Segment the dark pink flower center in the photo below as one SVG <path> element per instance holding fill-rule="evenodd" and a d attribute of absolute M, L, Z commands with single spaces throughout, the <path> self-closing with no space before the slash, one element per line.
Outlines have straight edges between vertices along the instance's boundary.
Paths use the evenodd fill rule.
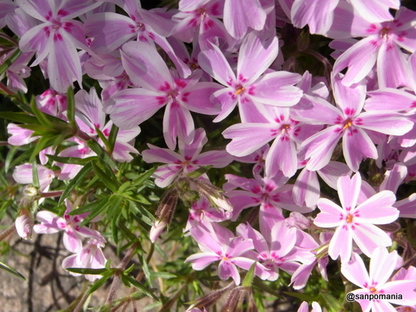
<path fill-rule="evenodd" d="M 379 35 L 381 38 L 385 38 L 391 33 L 391 29 L 390 28 L 385 26 L 386 27 L 384 27 L 379 31 Z"/>

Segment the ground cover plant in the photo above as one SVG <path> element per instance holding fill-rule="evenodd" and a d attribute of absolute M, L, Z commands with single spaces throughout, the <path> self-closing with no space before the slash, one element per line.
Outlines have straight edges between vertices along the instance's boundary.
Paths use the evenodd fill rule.
<path fill-rule="evenodd" d="M 408 311 L 416 311 L 416 188 L 416 8 L 412 1 L 388 0 L 186 0 L 172 1 L 107 0 L 0 0 L 0 78 L 2 132 L 0 180 L 1 269 L 12 275 L 15 283 L 25 283 L 25 275 L 8 263 L 10 238 L 17 235 L 28 241 L 35 235 L 52 236 L 63 246 L 65 257 L 57 264 L 75 279 L 85 280 L 76 297 L 61 311 L 283 311 L 276 304 L 282 297 L 290 301 L 290 311 Z M 90 301 L 104 288 L 108 296 L 100 300 Z M 116 295 L 120 287 L 129 290 L 122 296 Z M 107 250 L 112 249 L 117 257 L 110 260 Z"/>

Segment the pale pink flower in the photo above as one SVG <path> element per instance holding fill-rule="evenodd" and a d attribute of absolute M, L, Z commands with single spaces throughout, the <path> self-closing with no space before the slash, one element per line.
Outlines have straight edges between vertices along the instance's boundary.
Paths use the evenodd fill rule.
<path fill-rule="evenodd" d="M 13 174 L 13 177 L 17 183 L 22 184 L 33 184 L 33 168 L 32 164 L 23 164 L 15 167 Z M 50 185 L 55 177 L 54 171 L 42 165 L 37 165 L 36 167 L 39 183 L 40 192 L 44 192 L 48 190 Z"/>
<path fill-rule="evenodd" d="M 56 233 L 60 231 L 64 231 L 63 240 L 63 244 L 68 251 L 76 253 L 80 251 L 82 247 L 82 238 L 85 237 L 92 238 L 104 244 L 106 240 L 98 231 L 89 228 L 85 226 L 79 226 L 87 214 L 71 215 L 67 214 L 73 210 L 72 203 L 66 201 L 65 203 L 67 208 L 62 218 L 61 217 L 49 211 L 44 210 L 37 213 L 36 218 L 42 223 L 34 225 L 34 232 L 42 234 L 49 234 Z"/>
<path fill-rule="evenodd" d="M 134 0 L 124 0 L 122 1 L 113 1 L 119 6 L 129 15 L 127 16 L 113 12 L 104 12 L 91 15 L 86 21 L 85 26 L 87 35 L 93 37 L 91 48 L 99 53 L 109 53 L 119 48 L 125 43 L 134 39 L 155 48 L 155 43 L 165 51 L 175 65 L 181 77 L 187 77 L 190 73 L 190 69 L 177 56 L 171 45 L 166 38 L 172 31 L 175 26 L 175 22 L 170 19 L 170 14 L 163 9 L 146 10 L 142 9 L 140 1 Z"/>
<path fill-rule="evenodd" d="M 280 172 L 273 177 L 267 177 L 255 176 L 255 179 L 250 179 L 229 174 L 225 176 L 228 181 L 223 187 L 233 207 L 233 220 L 236 220 L 242 210 L 251 207 L 260 206 L 259 219 L 261 228 L 265 223 L 270 230 L 277 220 L 281 220 L 284 218 L 282 209 L 286 209 L 291 211 L 306 212 L 312 211 L 312 208 L 303 207 L 296 205 L 293 200 L 292 193 L 292 185 L 286 184 L 289 179 Z"/>
<path fill-rule="evenodd" d="M 416 30 L 413 25 L 416 15 L 414 11 L 402 7 L 397 12 L 394 21 L 379 23 L 373 23 L 362 21 L 354 21 L 349 25 L 341 23 L 345 28 L 346 33 L 351 32 L 350 37 L 364 37 L 362 39 L 345 51 L 342 55 L 337 58 L 333 68 L 335 75 L 347 68 L 348 69 L 342 81 L 345 85 L 350 86 L 361 81 L 368 75 L 376 64 L 378 83 L 380 88 L 406 86 L 413 87 L 412 83 L 413 79 L 410 66 L 408 65 L 407 56 L 403 51 L 414 52 L 416 48 L 416 39 L 415 41 Z"/>
<path fill-rule="evenodd" d="M 224 16 L 223 16 L 225 28 L 232 37 L 239 39 L 243 38 L 249 30 L 255 30 L 260 31 L 265 27 L 267 12 L 264 7 L 263 9 L 262 2 L 264 1 L 254 0 L 242 0 L 238 1 L 230 0 L 225 0 L 224 7 Z"/>
<path fill-rule="evenodd" d="M 232 277 L 236 285 L 240 285 L 241 279 L 237 267 L 248 270 L 256 261 L 245 256 L 246 253 L 254 248 L 252 240 L 237 236 L 237 237 L 229 230 L 215 223 L 208 227 L 202 226 L 192 227 L 190 232 L 192 236 L 197 242 L 202 252 L 189 256 L 184 262 L 191 262 L 194 270 L 202 270 L 214 262 L 219 261 L 218 270 L 218 275 L 222 281 Z M 266 268 L 257 263 L 255 272 L 264 279 L 270 276 Z"/>
<path fill-rule="evenodd" d="M 67 120 L 66 116 L 62 113 L 67 110 L 67 99 L 66 94 L 60 93 L 52 89 L 48 89 L 38 96 L 36 98 L 36 103 L 40 110 L 45 113 L 59 118 L 65 120 Z"/>
<path fill-rule="evenodd" d="M 223 0 L 196 0 L 188 1 L 181 0 L 178 5 L 179 12 L 178 12 L 172 16 L 172 20 L 177 23 L 172 31 L 171 35 L 185 42 L 192 42 L 196 38 L 201 46 L 204 47 L 209 45 L 209 41 L 213 41 L 213 37 L 221 38 L 225 42 L 229 42 L 229 36 L 222 23 L 218 18 L 222 18 L 223 10 Z"/>
<path fill-rule="evenodd" d="M 291 117 L 289 108 L 285 108 L 266 106 L 263 111 L 268 113 L 265 116 L 267 122 L 248 122 L 232 125 L 223 132 L 224 137 L 232 140 L 227 146 L 227 151 L 232 155 L 241 157 L 246 156 L 254 152 L 272 140 L 274 141 L 267 153 L 265 160 L 265 174 L 270 177 L 276 175 L 280 169 L 286 177 L 291 177 L 295 174 L 298 167 L 298 145 L 314 131 L 317 127 L 304 124 L 294 120 Z"/>
<path fill-rule="evenodd" d="M 62 267 L 66 269 L 69 268 L 79 268 L 96 269 L 100 269 L 105 268 L 105 264 L 107 260 L 102 250 L 104 246 L 103 242 L 93 239 L 89 239 L 85 246 L 75 254 L 65 258 L 62 263 Z M 98 274 L 84 274 L 85 278 L 91 282 L 95 281 L 102 276 Z M 77 276 L 80 274 L 71 272 L 72 275 Z"/>
<path fill-rule="evenodd" d="M 3 28 L 6 24 L 5 18 L 7 15 L 12 13 L 16 8 L 16 4 L 11 0 L 0 0 L 0 28 Z"/>
<path fill-rule="evenodd" d="M 267 268 L 270 275 L 266 280 L 275 281 L 279 278 L 279 270 L 282 270 L 290 274 L 294 273 L 301 263 L 302 259 L 297 252 L 298 250 L 295 245 L 297 240 L 297 232 L 295 228 L 289 227 L 282 221 L 277 221 L 271 229 L 266 227 L 263 228 L 261 233 L 254 229 L 248 224 L 240 224 L 237 228 L 237 233 L 246 239 L 252 239 L 255 251 L 248 253 L 254 259 Z"/>
<path fill-rule="evenodd" d="M 384 247 L 390 246 L 392 242 L 390 236 L 374 224 L 388 224 L 398 219 L 399 211 L 392 206 L 396 199 L 394 193 L 390 191 L 382 191 L 370 197 L 357 206 L 357 202 L 361 191 L 361 175 L 357 172 L 353 177 L 343 176 L 338 179 L 338 192 L 341 204 L 340 206 L 327 199 L 323 198 L 319 199 L 317 205 L 321 211 L 314 220 L 315 225 L 325 228 L 336 228 L 334 235 L 329 244 L 328 254 L 333 259 L 337 259 L 339 255 L 343 263 L 351 258 L 353 240 L 363 253 L 370 256 L 375 249 L 380 246 Z"/>
<path fill-rule="evenodd" d="M 309 312 L 308 304 L 306 301 L 302 302 L 302 303 L 297 311 L 298 312 Z M 318 302 L 313 301 L 315 302 L 312 302 L 312 310 L 310 312 L 322 312 L 322 309 Z"/>
<path fill-rule="evenodd" d="M 412 129 L 413 123 L 409 118 L 393 111 L 382 111 L 370 110 L 364 111 L 364 105 L 366 94 L 366 86 L 362 83 L 347 87 L 341 81 L 342 76 L 335 76 L 332 81 L 335 99 L 337 107 L 320 98 L 305 96 L 303 102 L 308 102 L 311 107 L 296 111 L 296 119 L 314 125 L 327 125 L 326 128 L 308 138 L 302 143 L 301 148 L 305 155 L 305 159 L 310 159 L 306 165 L 307 169 L 312 170 L 318 170 L 325 166 L 330 160 L 333 152 L 339 140 L 342 138 L 343 154 L 347 164 L 352 171 L 357 171 L 362 160 L 366 158 L 371 158 L 376 159 L 378 155 L 373 140 L 373 131 L 381 134 L 394 135 L 403 135 Z"/>
<path fill-rule="evenodd" d="M 36 59 L 31 66 L 37 65 L 47 58 L 47 73 L 51 86 L 56 90 L 60 92 L 66 92 L 68 88 L 76 80 L 81 86 L 82 78 L 82 74 L 81 63 L 77 52 L 77 48 L 89 50 L 86 44 L 82 23 L 73 19 L 101 4 L 90 0 L 80 2 L 72 0 L 67 0 L 58 2 L 50 1 L 18 0 L 17 3 L 22 10 L 27 14 L 38 20 L 40 23 L 23 34 L 19 42 L 20 49 L 24 52 L 36 51 Z"/>
<path fill-rule="evenodd" d="M 31 135 L 35 132 L 32 130 L 26 129 L 21 127 L 18 125 L 13 123 L 9 123 L 7 126 L 7 130 L 10 137 L 8 138 L 8 142 L 10 145 L 19 146 L 25 145 L 30 143 L 38 139 L 40 137 Z"/>
<path fill-rule="evenodd" d="M 235 73 L 220 48 L 212 44 L 210 49 L 202 51 L 198 58 L 200 66 L 224 87 L 212 94 L 211 99 L 214 103 L 221 103 L 221 111 L 214 121 L 217 122 L 222 120 L 227 117 L 238 104 L 240 116 L 242 122 L 258 122 L 264 120 L 262 114 L 267 115 L 267 111 L 263 111 L 263 105 L 281 106 L 288 107 L 297 104 L 302 95 L 302 91 L 293 85 L 299 82 L 301 77 L 296 74 L 283 71 L 271 72 L 264 73 L 276 58 L 279 50 L 279 46 L 277 36 L 264 41 L 254 34 L 249 34 L 243 41 L 239 51 L 238 58 L 237 69 Z"/>
<path fill-rule="evenodd" d="M 392 311 L 396 311 L 391 304 L 404 305 L 412 305 L 416 304 L 416 280 L 413 278 L 409 279 L 389 280 L 393 272 L 402 261 L 396 250 L 390 253 L 383 247 L 379 247 L 370 254 L 370 267 L 368 273 L 364 262 L 360 256 L 354 253 L 350 261 L 341 263 L 341 273 L 350 281 L 361 288 L 354 290 L 350 293 L 357 295 L 393 295 L 400 294 L 403 298 L 391 299 L 376 300 L 356 299 L 359 303 L 364 311 L 381 312 Z"/>
<path fill-rule="evenodd" d="M 112 98 L 114 104 L 108 104 L 105 109 L 116 125 L 123 129 L 129 129 L 147 120 L 165 105 L 166 107 L 163 122 L 163 132 L 166 143 L 170 149 L 174 149 L 176 145 L 176 137 L 190 144 L 192 138 L 192 133 L 194 129 L 194 123 L 190 111 L 204 114 L 213 115 L 218 113 L 218 108 L 209 100 L 209 96 L 214 92 L 219 89 L 219 85 L 211 82 L 198 82 L 203 72 L 198 70 L 186 79 L 180 78 L 169 69 L 166 63 L 154 47 L 142 42 L 130 42 L 123 45 L 121 54 L 124 68 L 136 87 L 118 92 Z"/>
<path fill-rule="evenodd" d="M 148 144 L 150 149 L 142 151 L 143 161 L 150 163 L 164 163 L 166 164 L 158 167 L 154 174 L 156 186 L 165 187 L 169 185 L 181 174 L 187 174 L 196 170 L 203 166 L 212 166 L 216 168 L 221 168 L 227 166 L 232 160 L 226 151 L 214 150 L 201 153 L 203 147 L 208 141 L 205 131 L 201 128 L 193 131 L 193 138 L 192 143 L 187 144 L 179 140 L 179 154 L 169 149 L 164 149 Z"/>

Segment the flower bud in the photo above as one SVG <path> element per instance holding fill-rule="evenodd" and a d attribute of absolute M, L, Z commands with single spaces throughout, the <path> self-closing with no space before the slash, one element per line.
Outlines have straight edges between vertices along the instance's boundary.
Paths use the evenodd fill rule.
<path fill-rule="evenodd" d="M 158 220 L 154 222 L 153 226 L 152 226 L 149 234 L 151 242 L 154 243 L 158 238 L 161 234 L 167 225 L 167 223 L 163 221 L 158 221 Z"/>
<path fill-rule="evenodd" d="M 220 208 L 227 211 L 232 211 L 233 209 L 232 205 L 229 202 L 227 198 L 223 195 L 223 191 L 219 188 L 213 185 L 208 181 L 203 180 L 199 179 L 191 179 L 193 185 L 198 192 L 202 195 L 209 199 L 211 203 Z"/>
<path fill-rule="evenodd" d="M 34 224 L 33 217 L 29 209 L 21 209 L 19 216 L 16 218 L 15 223 L 16 230 L 19 236 L 24 239 L 30 239 L 31 237 Z"/>
<path fill-rule="evenodd" d="M 214 291 L 196 300 L 187 310 L 187 312 L 194 312 L 193 309 L 205 309 L 203 310 L 204 312 L 206 307 L 207 308 L 216 303 L 222 296 L 234 283 L 230 283 L 229 285 L 223 288 Z"/>
<path fill-rule="evenodd" d="M 163 231 L 167 225 L 171 222 L 178 200 L 178 191 L 175 189 L 167 192 L 162 199 L 155 213 L 157 219 L 154 223 L 149 233 L 151 242 L 154 243 Z"/>
<path fill-rule="evenodd" d="M 226 302 L 221 311 L 222 312 L 238 312 L 243 310 L 242 307 L 242 303 L 247 293 L 247 288 L 245 287 L 235 287 L 231 292 Z"/>

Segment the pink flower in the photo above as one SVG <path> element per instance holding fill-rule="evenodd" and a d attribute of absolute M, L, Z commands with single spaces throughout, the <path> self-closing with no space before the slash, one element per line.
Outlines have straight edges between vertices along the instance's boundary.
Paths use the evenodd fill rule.
<path fill-rule="evenodd" d="M 298 167 L 298 158 L 297 156 L 298 146 L 316 127 L 303 124 L 291 118 L 289 108 L 282 108 L 269 106 L 264 108 L 265 113 L 267 110 L 266 122 L 258 122 L 260 123 L 249 122 L 232 125 L 223 132 L 224 137 L 232 140 L 227 146 L 227 151 L 231 154 L 238 157 L 250 155 L 273 139 L 273 143 L 267 153 L 265 160 L 265 174 L 270 177 L 275 176 L 280 169 L 286 177 L 291 177 L 295 174 Z"/>
<path fill-rule="evenodd" d="M 13 123 L 9 123 L 7 126 L 7 130 L 10 137 L 8 138 L 8 142 L 10 145 L 19 146 L 25 145 L 30 143 L 38 139 L 40 137 L 34 136 L 31 135 L 35 132 L 32 130 L 26 129 L 21 127 L 18 125 Z"/>
<path fill-rule="evenodd" d="M 382 230 L 373 224 L 388 224 L 398 219 L 399 211 L 392 206 L 396 199 L 394 194 L 390 191 L 382 191 L 370 197 L 357 206 L 357 203 L 361 188 L 361 175 L 358 173 L 351 178 L 345 176 L 338 178 L 338 193 L 342 207 L 325 198 L 320 198 L 317 204 L 321 211 L 317 216 L 314 221 L 317 226 L 325 228 L 336 228 L 334 235 L 329 244 L 328 254 L 333 259 L 337 259 L 339 255 L 343 263 L 350 259 L 352 251 L 352 242 L 353 240 L 364 254 L 370 256 L 375 249 L 380 246 L 390 246 L 392 242 L 389 236 Z"/>
<path fill-rule="evenodd" d="M 298 312 L 309 312 L 308 306 L 308 303 L 306 301 L 302 302 L 302 303 L 297 311 Z M 313 301 L 315 302 L 312 302 L 312 310 L 310 312 L 322 312 L 322 309 L 318 302 Z"/>
<path fill-rule="evenodd" d="M 226 42 L 229 41 L 229 36 L 223 24 L 219 19 L 222 17 L 223 5 L 223 0 L 205 1 L 207 0 L 187 1 L 181 0 L 178 5 L 179 12 L 172 16 L 172 20 L 177 22 L 171 34 L 182 41 L 188 42 L 192 42 L 196 37 L 202 47 L 208 46 L 210 41 L 212 41 L 214 36 L 220 38 Z"/>
<path fill-rule="evenodd" d="M 271 229 L 266 227 L 266 228 L 261 229 L 263 233 L 258 232 L 248 224 L 240 224 L 237 228 L 237 233 L 246 239 L 251 239 L 253 243 L 256 252 L 250 252 L 257 261 L 269 270 L 270 275 L 266 280 L 275 281 L 279 278 L 279 269 L 280 269 L 292 275 L 300 265 L 302 258 L 298 255 L 296 246 L 295 246 L 297 239 L 297 231 L 294 227 L 289 227 L 282 221 L 277 221 Z M 308 258 L 306 262 L 310 262 Z"/>
<path fill-rule="evenodd" d="M 267 13 L 265 9 L 261 6 L 261 1 L 257 0 L 243 0 L 237 1 L 229 0 L 225 0 L 224 7 L 224 23 L 225 27 L 231 36 L 235 38 L 239 39 L 243 38 L 250 29 L 260 31 L 264 28 L 266 20 Z"/>
<path fill-rule="evenodd" d="M 260 205 L 259 220 L 261 228 L 265 223 L 270 230 L 276 221 L 284 219 L 282 208 L 292 211 L 309 212 L 313 209 L 305 207 L 300 207 L 294 203 L 292 195 L 292 186 L 285 183 L 290 179 L 284 176 L 280 171 L 275 177 L 267 177 L 256 176 L 254 180 L 229 174 L 225 176 L 228 181 L 224 186 L 230 201 L 234 208 L 233 213 L 233 220 L 236 220 L 241 211 L 246 208 Z M 235 189 L 240 187 L 242 190 Z"/>
<path fill-rule="evenodd" d="M 190 111 L 211 115 L 218 113 L 217 107 L 209 101 L 209 96 L 219 88 L 217 84 L 209 82 L 198 82 L 203 72 L 197 70 L 187 79 L 183 79 L 172 73 L 165 62 L 154 47 L 146 43 L 140 42 L 130 42 L 123 45 L 122 52 L 123 65 L 131 80 L 137 87 L 120 91 L 113 96 L 114 104 L 107 105 L 106 109 L 114 123 L 122 129 L 129 129 L 147 120 L 165 105 L 166 107 L 163 122 L 163 132 L 166 143 L 170 149 L 174 149 L 176 145 L 176 137 L 190 144 L 194 123 Z"/>
<path fill-rule="evenodd" d="M 186 77 L 190 75 L 190 70 L 177 56 L 171 45 L 166 38 L 175 26 L 175 22 L 169 19 L 169 13 L 166 13 L 163 9 L 147 10 L 142 9 L 140 1 L 134 0 L 125 0 L 121 1 L 114 1 L 129 15 L 127 16 L 112 12 L 104 12 L 91 15 L 85 22 L 86 34 L 94 38 L 91 45 L 92 49 L 100 53 L 109 53 L 117 49 L 125 43 L 134 39 L 141 42 L 149 45 L 155 47 L 154 42 L 163 49 L 175 65 L 181 77 Z"/>
<path fill-rule="evenodd" d="M 313 107 L 309 109 L 297 110 L 295 119 L 314 125 L 328 125 L 325 129 L 313 135 L 304 141 L 301 146 L 302 152 L 305 152 L 305 159 L 309 159 L 306 168 L 310 170 L 318 170 L 327 165 L 338 142 L 342 137 L 343 154 L 347 164 L 352 171 L 357 171 L 362 160 L 366 158 L 371 158 L 376 159 L 378 155 L 377 150 L 371 138 L 372 131 L 389 135 L 402 135 L 411 130 L 413 126 L 413 122 L 406 117 L 395 112 L 387 111 L 364 111 L 364 103 L 366 95 L 366 88 L 363 83 L 357 84 L 347 88 L 341 81 L 342 76 L 337 76 L 332 80 L 335 101 L 337 106 L 335 106 L 322 99 L 309 97 L 305 96 L 304 101 Z"/>
<path fill-rule="evenodd" d="M 82 237 L 87 237 L 92 238 L 104 244 L 106 239 L 97 231 L 84 226 L 79 226 L 86 214 L 75 215 L 73 216 L 68 214 L 72 209 L 72 204 L 68 201 L 66 201 L 66 206 L 67 208 L 62 218 L 61 217 L 49 211 L 44 210 L 37 213 L 36 217 L 41 223 L 34 226 L 34 232 L 42 234 L 47 234 L 56 233 L 60 231 L 64 231 L 63 240 L 64 246 L 68 251 L 76 253 L 80 251 L 82 247 Z"/>
<path fill-rule="evenodd" d="M 232 277 L 236 285 L 239 285 L 241 280 L 237 267 L 248 270 L 255 261 L 245 256 L 246 252 L 254 248 L 252 240 L 241 237 L 235 237 L 231 231 L 214 223 L 207 227 L 203 226 L 199 227 L 193 227 L 190 232 L 193 238 L 197 241 L 202 253 L 195 254 L 188 257 L 184 262 L 192 262 L 192 266 L 194 270 L 202 270 L 215 261 L 219 261 L 218 272 L 220 279 L 225 280 Z M 269 275 L 263 266 L 257 265 L 256 273 L 265 278 Z"/>
<path fill-rule="evenodd" d="M 102 250 L 104 246 L 103 241 L 98 241 L 94 239 L 89 239 L 86 245 L 82 247 L 82 249 L 75 254 L 65 258 L 62 263 L 62 267 L 66 269 L 69 268 L 83 268 L 98 269 L 105 268 L 106 258 Z M 84 275 L 86 279 L 92 282 L 102 277 L 98 274 L 87 274 Z M 75 276 L 80 275 L 72 272 L 70 273 Z"/>
<path fill-rule="evenodd" d="M 363 21 L 355 22 L 350 23 L 345 30 L 346 34 L 351 31 L 351 37 L 364 37 L 344 52 L 336 61 L 333 69 L 335 74 L 340 72 L 349 67 L 342 81 L 345 85 L 350 86 L 359 82 L 367 76 L 376 64 L 377 70 L 378 83 L 380 88 L 389 87 L 397 87 L 405 85 L 411 87 L 412 75 L 410 68 L 407 63 L 407 56 L 401 51 L 404 50 L 413 53 L 416 48 L 416 42 L 415 40 L 416 30 L 413 25 L 416 15 L 414 11 L 402 7 L 397 12 L 394 21 L 379 23 L 371 23 Z M 360 1 L 353 1 L 357 3 Z"/>
<path fill-rule="evenodd" d="M 208 199 L 202 196 L 197 202 L 193 203 L 191 208 L 190 208 L 188 220 L 187 224 L 183 232 L 186 232 L 196 224 L 200 223 L 205 224 L 212 222 L 221 222 L 230 219 L 231 215 L 230 211 L 226 211 L 222 209 L 215 208 L 210 206 L 210 203 Z"/>
<path fill-rule="evenodd" d="M 103 105 L 96 92 L 95 88 L 91 88 L 89 94 L 85 90 L 81 90 L 75 94 L 77 123 L 81 130 L 88 134 L 88 135 L 97 139 L 101 146 L 105 146 L 101 139 L 98 139 L 98 135 L 97 131 L 101 131 L 105 138 L 108 139 L 113 125 L 112 121 L 106 122 L 106 115 L 103 109 Z M 134 127 L 127 129 L 118 129 L 117 136 L 112 153 L 115 160 L 122 162 L 130 161 L 134 158 L 129 153 L 138 154 L 138 152 L 134 147 L 134 140 L 141 131 L 139 127 Z"/>
<path fill-rule="evenodd" d="M 191 144 L 186 144 L 179 139 L 179 154 L 169 149 L 160 148 L 149 144 L 150 149 L 146 150 L 142 152 L 143 159 L 145 162 L 152 163 L 158 162 L 167 164 L 158 167 L 154 174 L 156 178 L 155 183 L 160 187 L 165 187 L 171 184 L 180 173 L 186 174 L 196 170 L 203 166 L 212 166 L 216 168 L 221 168 L 227 166 L 232 160 L 226 151 L 219 151 L 215 150 L 201 153 L 202 148 L 208 141 L 205 132 L 201 127 L 193 132 L 193 140 Z"/>
<path fill-rule="evenodd" d="M 13 174 L 13 177 L 17 183 L 22 184 L 33 184 L 33 169 L 31 164 L 23 164 L 15 167 Z M 44 192 L 48 190 L 51 183 L 55 176 L 54 172 L 46 167 L 41 165 L 37 165 L 36 167 L 39 183 L 40 192 Z"/>
<path fill-rule="evenodd" d="M 67 120 L 66 116 L 62 113 L 67 110 L 67 99 L 65 94 L 57 92 L 52 89 L 48 89 L 40 95 L 36 97 L 36 101 L 37 105 L 41 111 L 48 114 L 59 118 L 65 120 Z"/>
<path fill-rule="evenodd" d="M 261 113 L 268 114 L 262 109 L 264 105 L 283 106 L 287 107 L 297 104 L 301 97 L 302 91 L 293 85 L 301 79 L 299 75 L 283 71 L 264 73 L 276 58 L 279 50 L 279 45 L 276 37 L 267 40 L 263 40 L 254 34 L 250 34 L 244 39 L 239 51 L 237 67 L 237 71 L 235 74 L 219 46 L 212 45 L 210 49 L 201 52 L 198 58 L 200 66 L 224 87 L 214 93 L 210 99 L 215 103 L 221 103 L 221 113 L 213 120 L 217 122 L 222 120 L 228 116 L 238 103 L 240 116 L 242 122 L 258 122 L 264 119 Z"/>
<path fill-rule="evenodd" d="M 350 292 L 356 296 L 354 301 L 358 301 L 364 311 L 381 312 L 392 311 L 396 311 L 391 304 L 406 305 L 412 305 L 416 304 L 416 281 L 414 278 L 410 279 L 404 279 L 389 281 L 390 278 L 397 265 L 400 265 L 401 260 L 396 251 L 389 253 L 384 247 L 380 247 L 371 252 L 370 268 L 368 273 L 364 262 L 359 255 L 354 253 L 350 261 L 341 263 L 341 273 L 350 281 L 361 288 Z M 376 300 L 360 299 L 360 295 L 389 295 L 394 295 L 399 294 L 403 298 Z"/>
<path fill-rule="evenodd" d="M 22 10 L 27 14 L 40 21 L 40 24 L 27 31 L 21 38 L 19 42 L 20 49 L 24 52 L 36 51 L 37 55 L 36 59 L 31 66 L 37 65 L 47 57 L 47 73 L 52 87 L 59 92 L 66 92 L 68 87 L 76 80 L 81 86 L 82 76 L 81 63 L 77 52 L 77 48 L 89 50 L 86 44 L 82 23 L 73 19 L 99 5 L 101 3 L 88 0 L 81 3 L 77 1 L 69 0 L 57 2 L 44 0 L 40 1 L 28 0 L 29 1 L 18 0 L 17 3 Z"/>

